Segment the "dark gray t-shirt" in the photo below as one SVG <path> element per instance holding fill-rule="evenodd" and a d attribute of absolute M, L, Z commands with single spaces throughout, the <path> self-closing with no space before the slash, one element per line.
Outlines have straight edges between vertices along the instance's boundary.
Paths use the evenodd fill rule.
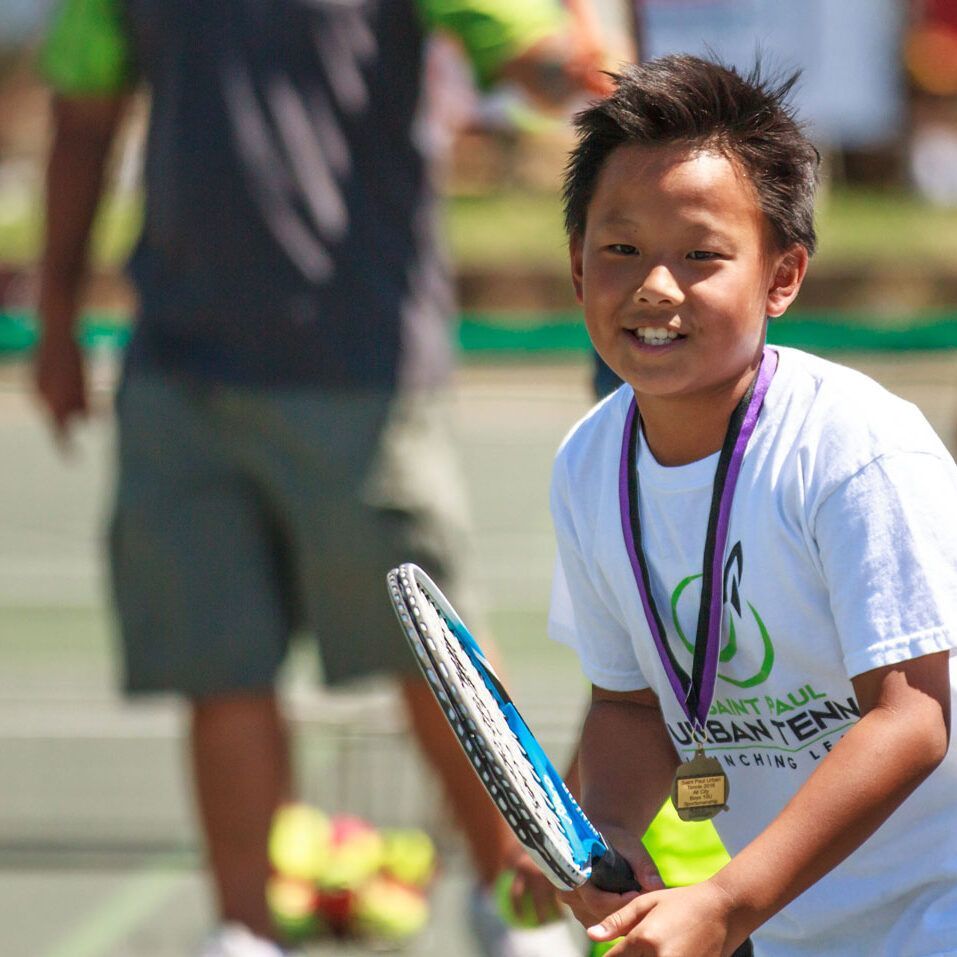
<path fill-rule="evenodd" d="M 450 367 L 449 323 L 453 307 L 448 274 L 436 242 L 435 199 L 424 154 L 422 103 L 424 37 L 416 0 L 124 0 L 134 59 L 153 96 L 146 154 L 147 195 L 144 230 L 129 267 L 142 301 L 130 361 L 251 385 L 341 387 L 437 384 Z"/>

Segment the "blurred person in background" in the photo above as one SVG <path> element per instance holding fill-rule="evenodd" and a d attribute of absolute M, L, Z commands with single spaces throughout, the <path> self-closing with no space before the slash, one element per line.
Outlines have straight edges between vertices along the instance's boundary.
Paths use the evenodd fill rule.
<path fill-rule="evenodd" d="M 638 47 L 643 61 L 674 53 L 707 55 L 737 69 L 748 70 L 759 57 L 767 69 L 783 76 L 802 69 L 802 78 L 792 98 L 819 150 L 877 150 L 897 141 L 903 128 L 905 108 L 900 51 L 906 11 L 902 0 L 807 0 L 800 4 L 783 4 L 774 0 L 708 0 L 624 0 L 633 5 Z"/>
<path fill-rule="evenodd" d="M 47 221 L 39 309 L 42 331 L 35 371 L 38 393 L 61 442 L 87 410 L 84 364 L 74 336 L 90 229 L 103 184 L 110 146 L 132 92 L 143 81 L 151 93 L 144 226 L 129 268 L 140 303 L 117 397 L 118 480 L 110 534 L 111 582 L 122 633 L 125 690 L 130 693 L 178 692 L 191 703 L 192 777 L 222 924 L 202 952 L 209 957 L 267 957 L 281 953 L 266 906 L 267 838 L 274 812 L 292 793 L 288 738 L 273 684 L 294 630 L 305 627 L 317 635 L 326 683 L 336 686 L 377 672 L 396 675 L 415 735 L 440 776 L 471 848 L 480 889 L 473 901 L 473 924 L 488 957 L 557 956 L 573 952 L 564 923 L 549 937 L 507 929 L 497 918 L 487 889 L 498 872 L 522 858 L 517 844 L 486 797 L 419 675 L 386 599 L 384 573 L 403 560 L 426 567 L 470 618 L 460 553 L 464 539 L 462 492 L 441 420 L 441 394 L 451 367 L 449 276 L 436 236 L 436 210 L 422 106 L 425 45 L 431 29 L 447 30 L 460 40 L 482 84 L 509 78 L 551 103 L 601 87 L 593 54 L 554 0 L 371 0 L 365 3 L 234 0 L 64 0 L 55 15 L 43 55 L 43 69 L 54 91 L 54 132 L 47 173 Z M 543 907 L 553 891 L 525 860 L 528 886 Z"/>
<path fill-rule="evenodd" d="M 957 206 L 957 0 L 910 0 L 910 17 L 905 46 L 905 63 L 911 84 L 912 102 L 912 126 L 908 153 L 909 169 L 914 186 L 925 199 L 939 206 Z"/>

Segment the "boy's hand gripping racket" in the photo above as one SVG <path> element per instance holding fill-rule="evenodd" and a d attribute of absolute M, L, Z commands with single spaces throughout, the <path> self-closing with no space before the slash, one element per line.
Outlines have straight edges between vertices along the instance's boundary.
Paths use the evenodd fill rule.
<path fill-rule="evenodd" d="M 414 564 L 404 564 L 387 575 L 389 594 L 403 630 L 441 707 L 485 787 L 521 843 L 542 871 L 558 889 L 571 890 L 590 880 L 599 889 L 620 893 L 640 888 L 627 861 L 609 847 L 579 807 L 519 713 L 480 648 L 446 598 L 426 574 Z"/>

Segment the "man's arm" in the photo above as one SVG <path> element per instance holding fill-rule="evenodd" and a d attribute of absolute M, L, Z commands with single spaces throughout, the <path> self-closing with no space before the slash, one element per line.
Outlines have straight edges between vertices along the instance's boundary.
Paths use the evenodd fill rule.
<path fill-rule="evenodd" d="M 852 680 L 863 715 L 822 762 L 770 826 L 709 880 L 699 885 L 646 895 L 630 902 L 602 922 L 602 930 L 590 933 L 594 939 L 604 940 L 627 934 L 627 939 L 608 955 L 653 954 L 667 942 L 678 952 L 696 953 L 704 957 L 726 957 L 756 928 L 854 852 L 943 760 L 950 740 L 950 686 L 948 652 L 939 652 L 871 671 Z"/>
<path fill-rule="evenodd" d="M 418 0 L 423 19 L 428 28 L 448 32 L 462 43 L 480 86 L 505 81 L 518 83 L 534 98 L 545 105 L 562 106 L 573 96 L 585 93 L 603 95 L 611 90 L 610 80 L 600 72 L 603 56 L 596 20 L 590 11 L 590 0 L 575 0 L 569 11 L 559 0 L 523 0 L 522 4 L 510 0 Z"/>
<path fill-rule="evenodd" d="M 60 0 L 51 19 L 50 30 L 40 54 L 40 70 L 53 91 L 53 134 L 46 175 L 46 229 L 40 269 L 40 298 L 38 307 L 41 335 L 35 370 L 36 385 L 41 402 L 50 413 L 56 437 L 65 440 L 72 419 L 85 414 L 87 406 L 82 358 L 74 338 L 74 325 L 85 273 L 90 229 L 101 192 L 107 155 L 128 95 L 135 84 L 135 74 L 121 0 Z"/>
<path fill-rule="evenodd" d="M 90 97 L 55 97 L 53 104 L 54 130 L 46 177 L 46 227 L 44 248 L 40 266 L 40 295 L 38 309 L 41 333 L 35 371 L 38 394 L 49 412 L 57 437 L 66 438 L 72 419 L 85 414 L 87 406 L 82 358 L 74 336 L 75 319 L 85 275 L 90 230 L 102 189 L 107 156 L 127 98 L 117 95 Z"/>

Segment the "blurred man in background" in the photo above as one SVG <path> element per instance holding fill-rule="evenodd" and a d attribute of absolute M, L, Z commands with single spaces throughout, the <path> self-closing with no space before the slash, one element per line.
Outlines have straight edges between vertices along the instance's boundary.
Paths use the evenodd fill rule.
<path fill-rule="evenodd" d="M 293 631 L 304 626 L 318 635 L 325 680 L 333 686 L 380 671 L 397 676 L 415 734 L 440 775 L 465 832 L 484 889 L 520 851 L 471 772 L 407 650 L 385 596 L 386 569 L 410 559 L 426 567 L 469 616 L 460 557 L 464 535 L 460 484 L 451 463 L 438 402 L 451 365 L 449 280 L 435 231 L 436 203 L 423 139 L 423 54 L 430 29 L 449 30 L 462 42 L 481 84 L 508 77 L 548 101 L 560 101 L 594 83 L 592 50 L 582 50 L 555 0 L 370 0 L 366 2 L 267 0 L 64 0 L 44 51 L 44 70 L 56 93 L 39 310 L 43 332 L 36 362 L 37 389 L 60 439 L 87 410 L 83 361 L 74 334 L 90 228 L 102 187 L 110 145 L 133 88 L 146 82 L 153 101 L 146 150 L 145 222 L 130 268 L 140 303 L 117 400 L 119 474 L 110 537 L 112 580 L 123 640 L 127 692 L 178 692 L 190 700 L 194 784 L 223 926 L 203 951 L 209 957 L 268 957 L 279 953 L 264 896 L 269 821 L 292 790 L 286 731 L 273 686 Z M 524 938 L 494 920 L 485 891 L 476 896 L 476 924 L 489 957 L 569 953 L 569 938 Z M 539 876 L 535 896 L 551 893 Z"/>

